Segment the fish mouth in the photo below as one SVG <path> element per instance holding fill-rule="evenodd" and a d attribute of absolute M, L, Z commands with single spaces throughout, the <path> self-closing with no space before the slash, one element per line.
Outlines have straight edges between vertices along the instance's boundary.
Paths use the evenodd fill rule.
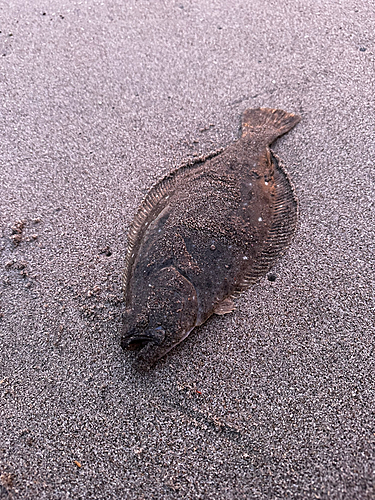
<path fill-rule="evenodd" d="M 146 336 L 141 336 L 137 335 L 139 336 L 132 336 L 128 338 L 123 338 L 121 344 L 123 349 L 129 350 L 132 351 L 139 351 L 152 340 L 150 337 Z"/>
<path fill-rule="evenodd" d="M 179 339 L 174 342 L 168 341 L 169 340 L 164 341 L 165 337 L 165 331 L 160 327 L 152 330 L 152 335 L 148 332 L 141 334 L 132 334 L 122 339 L 122 348 L 133 351 L 138 351 L 133 363 L 133 367 L 137 372 L 144 373 L 149 371 L 158 361 L 183 340 L 185 339 L 194 328 L 194 326 L 186 332 Z"/>
<path fill-rule="evenodd" d="M 156 346 L 160 346 L 163 342 L 165 338 L 165 332 L 161 326 L 155 328 L 147 330 L 142 333 L 132 333 L 128 335 L 123 336 L 121 344 L 124 349 L 131 350 L 142 350 L 146 345 L 151 343 Z"/>
<path fill-rule="evenodd" d="M 160 326 L 158 327 L 149 329 L 142 332 L 130 332 L 122 338 L 121 344 L 124 349 L 132 351 L 138 351 L 132 366 L 139 372 L 143 373 L 149 371 L 163 354 L 164 352 L 163 344 L 165 337 L 165 330 Z"/>

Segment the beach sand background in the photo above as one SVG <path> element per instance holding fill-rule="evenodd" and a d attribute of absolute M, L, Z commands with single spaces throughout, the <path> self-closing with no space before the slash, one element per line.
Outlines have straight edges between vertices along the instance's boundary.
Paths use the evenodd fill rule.
<path fill-rule="evenodd" d="M 371 2 L 337 1 L 265 1 L 183 0 L 145 1 L 13 1 L 0 4 L 0 499 L 209 499 L 369 499 L 375 497 L 374 354 L 375 185 L 374 12 Z M 151 186 L 174 167 L 231 143 L 239 137 L 241 114 L 247 107 L 276 107 L 302 115 L 301 124 L 274 144 L 294 183 L 301 206 L 297 233 L 287 254 L 275 265 L 276 282 L 263 278 L 238 300 L 235 313 L 210 319 L 145 376 L 131 368 L 133 353 L 121 350 L 122 279 L 128 228 L 140 202 Z"/>

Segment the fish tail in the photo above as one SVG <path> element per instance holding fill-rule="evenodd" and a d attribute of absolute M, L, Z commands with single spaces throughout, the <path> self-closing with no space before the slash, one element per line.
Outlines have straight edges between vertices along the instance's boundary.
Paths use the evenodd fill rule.
<path fill-rule="evenodd" d="M 264 108 L 258 108 L 256 109 L 248 109 L 244 112 L 242 122 L 242 137 L 251 136 L 264 137 L 265 142 L 269 145 L 277 138 L 291 130 L 300 120 L 299 116 L 295 114 L 286 112 L 278 109 Z"/>

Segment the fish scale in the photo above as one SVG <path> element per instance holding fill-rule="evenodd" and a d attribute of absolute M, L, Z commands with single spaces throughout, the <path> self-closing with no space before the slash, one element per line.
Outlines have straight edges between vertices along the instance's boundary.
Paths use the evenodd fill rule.
<path fill-rule="evenodd" d="M 221 152 L 175 170 L 152 188 L 142 204 L 129 230 L 129 244 L 125 262 L 124 288 L 126 309 L 123 317 L 122 344 L 124 348 L 139 349 L 135 362 L 136 368 L 142 371 L 149 369 L 163 356 L 184 339 L 197 326 L 201 325 L 213 314 L 225 314 L 235 310 L 233 299 L 254 283 L 271 268 L 275 261 L 287 248 L 295 229 L 298 211 L 298 204 L 291 182 L 280 160 L 269 148 L 272 142 L 295 126 L 300 119 L 297 115 L 267 108 L 247 109 L 243 114 L 241 138 Z"/>

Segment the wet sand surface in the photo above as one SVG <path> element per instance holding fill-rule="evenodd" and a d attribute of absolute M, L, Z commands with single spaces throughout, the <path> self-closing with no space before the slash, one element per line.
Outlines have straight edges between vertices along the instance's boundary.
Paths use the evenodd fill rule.
<path fill-rule="evenodd" d="M 374 357 L 375 181 L 374 14 L 371 2 L 213 1 L 130 2 L 44 2 L 40 8 L 27 1 L 0 3 L 0 123 L 0 499 L 133 499 L 188 498 L 263 499 L 292 498 L 369 499 L 375 496 Z M 235 313 L 210 319 L 144 376 L 130 366 L 135 354 L 121 350 L 122 281 L 128 228 L 140 202 L 152 185 L 174 167 L 232 143 L 239 136 L 241 114 L 247 107 L 276 107 L 302 115 L 301 123 L 272 147 L 287 165 L 301 205 L 297 233 L 289 250 L 273 269 L 276 281 L 264 277 L 238 300 Z"/>

